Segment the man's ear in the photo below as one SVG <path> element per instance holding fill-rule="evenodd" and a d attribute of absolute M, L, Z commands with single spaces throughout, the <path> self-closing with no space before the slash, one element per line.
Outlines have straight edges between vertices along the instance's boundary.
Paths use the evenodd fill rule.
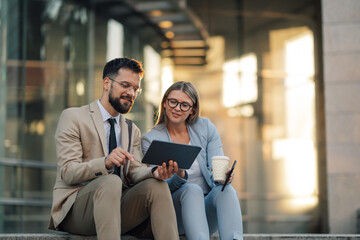
<path fill-rule="evenodd" d="M 103 88 L 107 91 L 109 91 L 111 84 L 110 86 L 111 82 L 110 79 L 107 77 L 106 76 L 103 80 Z"/>

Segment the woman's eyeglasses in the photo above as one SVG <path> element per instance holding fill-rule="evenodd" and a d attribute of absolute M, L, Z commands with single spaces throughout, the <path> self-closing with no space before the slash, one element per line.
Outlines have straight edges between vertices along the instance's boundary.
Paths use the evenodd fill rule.
<path fill-rule="evenodd" d="M 184 112 L 188 111 L 192 107 L 189 103 L 185 102 L 180 102 L 175 99 L 169 98 L 171 99 L 167 99 L 167 103 L 169 107 L 174 108 L 176 108 L 180 103 L 180 110 Z"/>

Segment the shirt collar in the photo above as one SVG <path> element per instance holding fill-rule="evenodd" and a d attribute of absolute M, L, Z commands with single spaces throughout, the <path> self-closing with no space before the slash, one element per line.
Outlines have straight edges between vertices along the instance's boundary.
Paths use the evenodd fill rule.
<path fill-rule="evenodd" d="M 111 115 L 102 105 L 100 101 L 101 100 L 97 100 L 98 106 L 99 106 L 103 121 L 104 122 L 106 122 L 109 118 L 113 118 L 115 119 L 117 124 L 121 123 L 120 122 L 120 114 L 119 114 L 115 117 L 111 116 Z"/>

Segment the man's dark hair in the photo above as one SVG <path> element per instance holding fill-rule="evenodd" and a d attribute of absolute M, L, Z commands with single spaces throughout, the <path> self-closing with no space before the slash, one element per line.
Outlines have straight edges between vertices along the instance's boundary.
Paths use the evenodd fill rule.
<path fill-rule="evenodd" d="M 103 79 L 106 77 L 112 77 L 118 75 L 118 71 L 120 68 L 129 69 L 136 73 L 139 73 L 142 79 L 144 73 L 143 66 L 142 68 L 142 63 L 136 60 L 125 57 L 123 58 L 116 58 L 106 63 L 106 64 L 103 71 Z"/>

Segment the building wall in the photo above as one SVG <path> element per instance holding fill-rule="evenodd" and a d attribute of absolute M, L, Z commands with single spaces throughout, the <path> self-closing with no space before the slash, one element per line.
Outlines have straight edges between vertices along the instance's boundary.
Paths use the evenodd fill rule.
<path fill-rule="evenodd" d="M 327 166 L 329 229 L 331 233 L 356 233 L 356 212 L 360 207 L 360 103 L 360 70 L 359 66 L 360 58 L 360 1 L 356 0 L 322 0 L 323 36 L 323 58 L 324 70 L 325 104 L 326 127 L 327 157 Z"/>

